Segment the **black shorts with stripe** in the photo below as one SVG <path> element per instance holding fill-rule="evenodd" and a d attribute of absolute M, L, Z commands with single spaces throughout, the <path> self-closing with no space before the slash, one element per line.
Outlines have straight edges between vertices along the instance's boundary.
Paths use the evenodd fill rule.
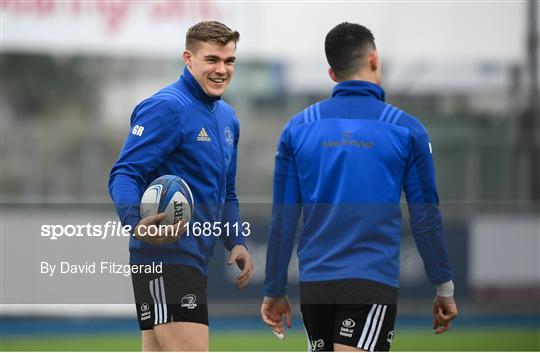
<path fill-rule="evenodd" d="M 181 265 L 169 265 L 163 264 L 162 273 L 133 273 L 132 278 L 138 321 L 141 330 L 148 330 L 157 325 L 172 322 L 193 322 L 208 325 L 208 317 L 206 289 L 207 285 L 206 277 L 199 271 L 193 267 Z"/>
<path fill-rule="evenodd" d="M 310 351 L 333 351 L 333 343 L 356 347 L 368 351 L 389 351 L 394 334 L 394 326 L 397 308 L 398 289 L 368 280 L 354 279 L 319 282 L 304 282 L 300 284 L 301 311 L 308 339 L 308 343 Z"/>

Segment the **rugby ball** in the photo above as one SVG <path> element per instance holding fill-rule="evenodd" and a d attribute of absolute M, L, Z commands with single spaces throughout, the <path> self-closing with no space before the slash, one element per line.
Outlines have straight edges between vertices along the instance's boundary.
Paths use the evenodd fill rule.
<path fill-rule="evenodd" d="M 163 225 L 172 225 L 182 220 L 188 222 L 190 221 L 194 210 L 194 201 L 192 193 L 187 183 L 182 178 L 172 175 L 165 175 L 158 178 L 151 183 L 144 193 L 141 200 L 140 207 L 141 219 L 160 213 L 165 213 L 167 217 L 160 223 Z"/>

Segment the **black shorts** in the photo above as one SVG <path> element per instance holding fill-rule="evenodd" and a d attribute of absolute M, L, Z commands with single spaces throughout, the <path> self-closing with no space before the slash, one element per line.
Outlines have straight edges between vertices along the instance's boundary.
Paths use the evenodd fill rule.
<path fill-rule="evenodd" d="M 132 278 L 138 321 L 141 330 L 150 330 L 157 325 L 172 322 L 192 322 L 208 325 L 208 314 L 206 289 L 207 285 L 205 276 L 199 271 L 193 267 L 181 265 L 164 265 L 161 274 L 157 273 L 148 274 L 144 273 L 132 273 Z"/>
<path fill-rule="evenodd" d="M 310 351 L 333 351 L 333 344 L 336 343 L 359 348 L 368 351 L 389 351 L 394 334 L 394 325 L 396 316 L 398 292 L 396 288 L 391 287 L 371 281 L 356 279 L 321 282 L 305 282 L 300 284 L 300 295 L 302 316 L 308 339 Z"/>

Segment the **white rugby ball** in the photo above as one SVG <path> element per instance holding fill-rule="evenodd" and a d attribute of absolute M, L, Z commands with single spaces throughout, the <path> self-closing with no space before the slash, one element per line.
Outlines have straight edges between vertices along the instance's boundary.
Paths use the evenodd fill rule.
<path fill-rule="evenodd" d="M 151 183 L 144 193 L 141 200 L 140 207 L 141 219 L 160 213 L 165 213 L 166 217 L 160 224 L 167 225 L 175 224 L 182 220 L 186 222 L 190 222 L 194 209 L 194 201 L 192 193 L 187 183 L 182 178 L 172 175 L 166 175 L 158 178 Z"/>

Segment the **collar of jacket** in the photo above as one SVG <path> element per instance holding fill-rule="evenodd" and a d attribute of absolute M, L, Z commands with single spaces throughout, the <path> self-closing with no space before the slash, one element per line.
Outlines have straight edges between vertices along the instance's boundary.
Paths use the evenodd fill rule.
<path fill-rule="evenodd" d="M 198 99 L 213 112 L 216 108 L 218 103 L 221 98 L 220 96 L 216 97 L 208 96 L 203 90 L 195 78 L 188 69 L 186 65 L 180 78 L 185 84 L 188 89 L 193 96 Z"/>
<path fill-rule="evenodd" d="M 343 81 L 337 84 L 333 89 L 332 93 L 332 97 L 341 96 L 372 96 L 381 101 L 385 101 L 385 94 L 384 89 L 380 86 L 371 82 L 356 80 L 349 80 L 347 81 Z"/>

